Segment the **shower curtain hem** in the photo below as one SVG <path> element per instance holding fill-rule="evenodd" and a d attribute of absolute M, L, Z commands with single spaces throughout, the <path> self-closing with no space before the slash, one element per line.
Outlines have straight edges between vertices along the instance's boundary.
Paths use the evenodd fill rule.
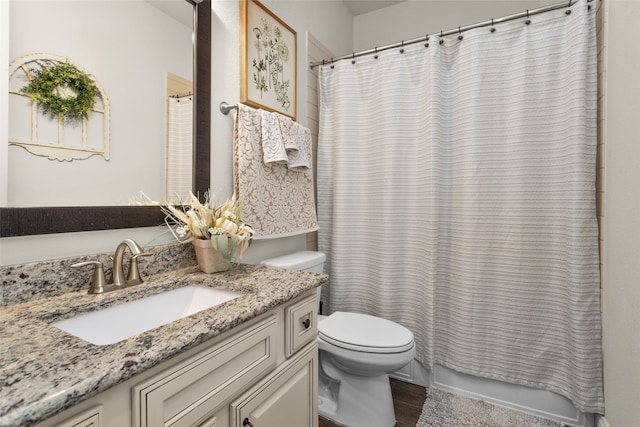
<path fill-rule="evenodd" d="M 587 406 L 581 405 L 564 390 L 551 384 L 547 384 L 543 382 L 538 382 L 517 378 L 512 378 L 492 373 L 476 372 L 472 370 L 460 367 L 453 363 L 449 363 L 442 360 L 435 360 L 432 366 L 425 364 L 425 366 L 429 366 L 429 369 L 433 370 L 435 363 L 463 374 L 499 381 L 506 383 L 520 385 L 542 390 L 550 391 L 556 393 L 572 402 L 573 405 L 579 410 L 585 413 L 596 413 L 604 416 L 604 405 Z"/>

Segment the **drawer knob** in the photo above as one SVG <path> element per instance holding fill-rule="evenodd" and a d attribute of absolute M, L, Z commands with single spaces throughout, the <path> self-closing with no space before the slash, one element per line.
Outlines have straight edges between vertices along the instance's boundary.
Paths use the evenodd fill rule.
<path fill-rule="evenodd" d="M 309 318 L 305 319 L 302 323 L 305 329 L 308 329 L 310 326 L 311 322 Z"/>
<path fill-rule="evenodd" d="M 244 426 L 253 427 L 253 425 L 248 418 L 245 418 L 243 421 L 242 425 Z"/>

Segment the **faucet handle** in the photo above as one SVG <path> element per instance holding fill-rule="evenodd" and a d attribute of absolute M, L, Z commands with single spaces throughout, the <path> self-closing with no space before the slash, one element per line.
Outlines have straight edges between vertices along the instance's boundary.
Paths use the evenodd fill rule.
<path fill-rule="evenodd" d="M 130 264 L 128 273 L 127 278 L 127 284 L 135 284 L 144 283 L 140 275 L 138 265 L 138 257 L 148 256 L 152 256 L 154 254 L 150 252 L 140 252 L 142 253 L 132 255 L 130 260 Z"/>
<path fill-rule="evenodd" d="M 105 292 L 106 281 L 102 262 L 98 261 L 87 261 L 70 265 L 74 268 L 78 269 L 87 266 L 91 265 L 95 266 L 90 286 L 89 293 L 92 294 L 99 294 Z"/>

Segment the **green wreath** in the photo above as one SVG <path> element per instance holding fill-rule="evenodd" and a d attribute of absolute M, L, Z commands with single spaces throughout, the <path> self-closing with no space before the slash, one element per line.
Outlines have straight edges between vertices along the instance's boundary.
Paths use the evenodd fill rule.
<path fill-rule="evenodd" d="M 100 92 L 89 75 L 68 62 L 57 62 L 49 65 L 44 65 L 41 69 L 33 70 L 33 77 L 23 91 L 29 94 L 31 99 L 36 101 L 46 114 L 49 114 L 52 118 L 63 117 L 67 120 L 72 121 L 87 118 L 94 106 L 96 97 Z M 63 91 L 68 87 L 76 96 L 64 96 Z"/>

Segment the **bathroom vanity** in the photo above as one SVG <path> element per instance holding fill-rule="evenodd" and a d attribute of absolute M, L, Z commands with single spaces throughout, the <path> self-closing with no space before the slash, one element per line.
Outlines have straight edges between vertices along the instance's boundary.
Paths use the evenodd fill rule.
<path fill-rule="evenodd" d="M 0 426 L 129 427 L 184 426 L 220 427 L 317 426 L 317 342 L 316 287 L 327 282 L 329 276 L 253 265 L 238 265 L 233 271 L 204 275 L 195 266 L 149 276 L 142 285 L 102 295 L 88 295 L 85 290 L 7 306 L 0 311 L 0 334 L 3 338 L 3 350 L 0 354 Z M 51 326 L 53 322 L 193 285 L 239 292 L 239 297 L 173 322 L 109 345 L 95 345 Z"/>

